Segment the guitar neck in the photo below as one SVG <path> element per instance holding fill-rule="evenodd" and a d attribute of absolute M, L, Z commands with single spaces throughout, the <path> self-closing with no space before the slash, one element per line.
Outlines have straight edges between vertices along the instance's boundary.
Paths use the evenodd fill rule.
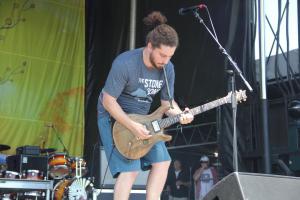
<path fill-rule="evenodd" d="M 209 110 L 224 104 L 229 103 L 228 98 L 229 97 L 224 97 L 219 99 L 218 99 L 200 106 L 196 107 L 192 109 L 190 109 L 190 111 L 194 116 Z M 174 116 L 165 118 L 160 120 L 159 123 L 161 128 L 166 128 L 174 124 L 179 122 L 180 120 L 180 114 Z"/>

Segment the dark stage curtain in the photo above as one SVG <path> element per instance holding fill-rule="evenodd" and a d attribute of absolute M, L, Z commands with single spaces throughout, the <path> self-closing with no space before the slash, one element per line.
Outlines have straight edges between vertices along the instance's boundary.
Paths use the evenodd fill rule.
<path fill-rule="evenodd" d="M 96 111 L 98 96 L 105 81 L 111 65 L 113 58 L 121 52 L 128 49 L 128 36 L 130 1 L 126 0 L 118 1 L 119 0 L 101 1 L 88 0 L 86 4 L 86 83 L 85 114 L 85 143 L 84 150 L 90 173 L 90 176 L 95 177 L 95 183 L 98 188 L 100 185 L 99 179 L 100 175 L 100 155 L 99 153 L 101 145 L 101 141 L 99 141 L 99 135 L 97 125 L 97 109 Z"/>
<path fill-rule="evenodd" d="M 158 10 L 167 16 L 169 24 L 177 30 L 180 38 L 180 45 L 172 60 L 175 66 L 176 79 L 175 88 L 175 98 L 180 105 L 192 107 L 225 96 L 227 92 L 227 77 L 224 69 L 230 69 L 227 60 L 218 49 L 218 47 L 210 37 L 204 28 L 193 15 L 179 16 L 178 9 L 187 6 L 198 5 L 199 1 L 191 1 L 187 2 L 182 0 L 165 1 L 153 0 L 137 1 L 137 20 L 136 47 L 144 46 L 145 32 L 141 19 L 154 10 Z M 85 112 L 86 116 L 85 127 L 85 156 L 91 170 L 91 176 L 95 176 L 97 186 L 99 174 L 99 148 L 100 144 L 96 118 L 96 111 L 97 99 L 115 56 L 128 49 L 128 40 L 130 5 L 130 0 L 93 1 L 89 0 L 86 5 L 87 14 L 86 45 L 86 95 Z M 255 93 L 247 103 L 239 106 L 238 121 L 238 128 L 240 153 L 243 153 L 248 141 L 254 137 L 249 132 L 255 129 L 245 130 L 244 124 L 256 127 L 254 114 L 256 108 L 253 104 L 256 100 L 256 87 L 251 83 L 256 82 L 254 67 L 251 61 L 253 57 L 253 41 L 254 25 L 251 8 L 252 4 L 250 0 L 222 0 L 208 0 L 200 2 L 208 6 L 220 42 L 240 67 L 254 88 Z M 220 156 L 225 174 L 232 171 L 232 124 L 230 107 L 222 106 L 221 133 L 219 137 L 219 146 Z M 208 26 L 209 21 L 205 10 L 201 10 L 201 15 Z M 195 122 L 212 120 L 200 116 L 195 118 Z M 237 88 L 246 89 L 237 77 Z M 244 171 L 243 159 L 241 159 L 241 166 Z"/>
<path fill-rule="evenodd" d="M 245 157 L 250 152 L 256 151 L 259 145 L 257 145 L 258 121 L 260 119 L 259 110 L 259 89 L 257 84 L 254 57 L 255 20 L 256 12 L 253 12 L 255 6 L 253 1 L 245 1 L 233 0 L 231 4 L 230 9 L 228 38 L 225 47 L 241 69 L 245 77 L 253 88 L 254 92 L 250 93 L 240 78 L 236 76 L 236 88 L 246 90 L 247 94 L 247 101 L 238 105 L 237 120 L 238 158 L 238 163 L 239 171 L 254 171 L 253 163 Z M 233 136 L 233 122 L 231 105 L 226 105 L 221 107 L 221 122 L 220 127 L 221 133 L 219 139 L 219 153 L 222 166 L 221 170 L 222 176 L 224 176 L 234 171 L 233 160 L 232 138 Z M 225 69 L 232 69 L 229 62 L 225 59 Z M 230 84 L 228 80 L 228 91 L 230 91 Z"/>

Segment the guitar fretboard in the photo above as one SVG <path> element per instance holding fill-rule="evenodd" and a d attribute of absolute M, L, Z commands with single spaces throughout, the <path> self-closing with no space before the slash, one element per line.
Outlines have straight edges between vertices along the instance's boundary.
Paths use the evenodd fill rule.
<path fill-rule="evenodd" d="M 226 97 L 228 96 L 221 98 L 205 104 L 194 108 L 192 109 L 190 109 L 190 111 L 194 116 L 209 110 L 224 104 L 229 103 L 230 103 L 230 97 Z M 170 126 L 180 121 L 180 114 L 174 116 L 165 118 L 158 121 L 159 124 L 161 128 L 165 128 Z"/>

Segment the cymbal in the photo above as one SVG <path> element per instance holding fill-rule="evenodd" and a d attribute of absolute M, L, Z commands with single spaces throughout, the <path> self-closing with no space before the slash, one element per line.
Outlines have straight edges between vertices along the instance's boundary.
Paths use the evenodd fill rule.
<path fill-rule="evenodd" d="M 54 148 L 47 148 L 39 150 L 42 152 L 40 153 L 52 153 L 56 151 L 56 149 Z"/>
<path fill-rule="evenodd" d="M 8 145 L 0 144 L 0 151 L 10 150 L 8 149 L 12 148 Z"/>

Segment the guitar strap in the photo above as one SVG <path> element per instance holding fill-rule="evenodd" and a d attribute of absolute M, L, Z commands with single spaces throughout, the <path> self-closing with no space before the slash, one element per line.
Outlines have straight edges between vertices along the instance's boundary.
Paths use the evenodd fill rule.
<path fill-rule="evenodd" d="M 168 94 L 170 107 L 172 110 L 174 108 L 172 102 L 172 98 L 170 92 L 169 85 L 167 77 L 165 68 L 166 66 L 166 64 L 163 68 L 164 76 L 166 84 Z"/>

